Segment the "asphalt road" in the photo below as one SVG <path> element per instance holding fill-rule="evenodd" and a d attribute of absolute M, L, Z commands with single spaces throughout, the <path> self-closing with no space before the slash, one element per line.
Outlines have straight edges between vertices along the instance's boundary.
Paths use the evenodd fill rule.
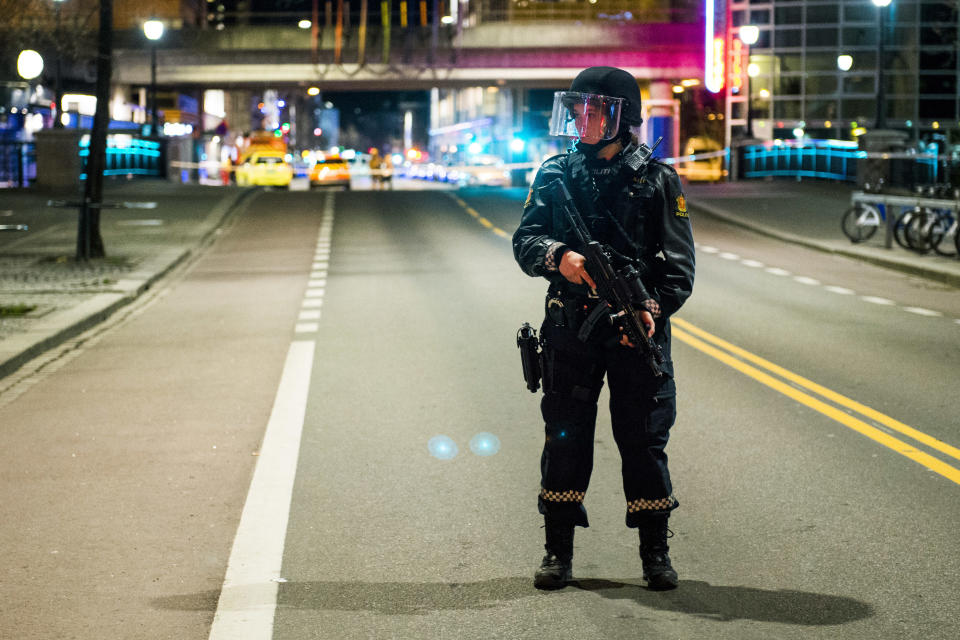
<path fill-rule="evenodd" d="M 0 403 L 0 500 L 3 505 L 0 638 L 71 638 L 357 638 L 954 638 L 960 635 L 960 490 L 957 375 L 960 293 L 913 278 L 765 239 L 693 216 L 699 265 L 695 293 L 674 324 L 679 416 L 668 450 L 680 507 L 672 521 L 672 554 L 682 582 L 675 592 L 655 593 L 642 588 L 635 533 L 624 528 L 618 453 L 601 409 L 593 479 L 586 503 L 592 526 L 577 533 L 573 586 L 546 594 L 532 588 L 532 573 L 543 551 L 536 504 L 541 427 L 537 398 L 523 387 L 514 336 L 520 322 L 540 323 L 544 284 L 521 274 L 512 259 L 508 237 L 517 223 L 522 190 L 439 192 L 265 193 L 253 199 L 206 254 L 86 343 L 74 358 L 38 375 L 17 397 Z"/>

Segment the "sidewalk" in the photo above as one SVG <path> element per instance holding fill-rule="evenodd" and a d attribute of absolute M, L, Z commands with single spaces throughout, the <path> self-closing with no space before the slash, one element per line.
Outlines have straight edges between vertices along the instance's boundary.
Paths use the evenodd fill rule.
<path fill-rule="evenodd" d="M 960 258 L 939 256 L 932 252 L 924 256 L 905 249 L 894 243 L 890 250 L 884 247 L 884 229 L 880 228 L 868 242 L 854 245 L 843 233 L 840 224 L 842 215 L 850 205 L 850 195 L 857 188 L 852 184 L 810 180 L 779 179 L 768 181 L 746 181 L 722 183 L 691 183 L 684 186 L 685 196 L 696 213 L 705 214 L 774 238 L 830 253 L 839 254 L 944 283 L 960 288 Z"/>
<path fill-rule="evenodd" d="M 252 190 L 233 187 L 207 187 L 154 180 L 104 181 L 104 202 L 156 203 L 152 208 L 103 209 L 100 227 L 107 258 L 87 264 L 75 263 L 78 209 L 46 206 L 49 200 L 79 200 L 78 194 L 35 190 L 0 190 L 0 225 L 28 225 L 28 231 L 0 231 L 0 309 L 8 312 L 0 317 L 0 379 L 8 375 L 31 359 L 94 326 L 136 298 L 171 269 L 203 247 L 218 228 Z M 16 309 L 32 309 L 23 315 L 9 313 Z"/>

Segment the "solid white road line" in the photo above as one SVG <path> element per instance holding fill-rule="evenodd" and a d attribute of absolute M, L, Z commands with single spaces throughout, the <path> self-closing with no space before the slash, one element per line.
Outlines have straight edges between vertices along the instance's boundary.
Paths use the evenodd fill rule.
<path fill-rule="evenodd" d="M 210 635 L 211 640 L 271 640 L 287 525 L 315 350 L 315 341 L 293 341 L 290 346 L 281 379 L 233 546 Z"/>

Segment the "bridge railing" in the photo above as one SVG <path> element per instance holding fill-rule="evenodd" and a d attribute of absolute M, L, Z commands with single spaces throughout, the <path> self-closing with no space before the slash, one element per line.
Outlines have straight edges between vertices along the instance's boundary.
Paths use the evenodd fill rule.
<path fill-rule="evenodd" d="M 395 0 L 384 2 L 369 0 L 366 7 L 365 23 L 372 27 L 383 24 L 386 13 L 390 25 L 411 28 L 419 26 L 427 27 L 439 22 L 444 27 L 455 27 L 458 22 L 464 28 L 484 23 L 544 21 L 570 22 L 583 21 L 603 21 L 633 23 L 700 22 L 702 0 L 481 0 L 470 3 L 468 13 L 457 17 L 441 8 L 440 14 L 434 14 L 434 3 L 430 0 Z M 302 20 L 312 20 L 312 12 L 308 9 L 304 11 L 220 11 L 210 14 L 207 28 L 226 29 L 235 26 L 268 25 L 296 25 Z M 364 8 L 360 0 L 323 0 L 318 4 L 317 27 L 332 28 L 339 24 L 346 28 L 356 27 L 364 22 Z"/>
<path fill-rule="evenodd" d="M 522 0 L 518 2 L 494 2 L 481 3 L 480 20 L 486 22 L 561 21 L 565 22 L 580 21 L 608 21 L 630 23 L 696 22 L 699 18 L 700 8 L 698 2 L 679 0 L 597 0 L 593 2 L 579 1 L 539 2 L 535 0 Z"/>

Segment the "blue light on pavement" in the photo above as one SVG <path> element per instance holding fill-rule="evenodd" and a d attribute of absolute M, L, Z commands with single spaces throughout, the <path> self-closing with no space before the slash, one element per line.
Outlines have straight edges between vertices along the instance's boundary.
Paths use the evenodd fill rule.
<path fill-rule="evenodd" d="M 458 448 L 455 442 L 447 436 L 442 435 L 438 435 L 431 438 L 428 442 L 428 448 L 432 456 L 442 460 L 448 460 L 454 458 L 458 453 Z"/>
<path fill-rule="evenodd" d="M 487 432 L 482 432 L 474 435 L 470 442 L 470 448 L 473 453 L 480 456 L 490 456 L 498 453 L 500 446 L 500 441 L 494 434 Z"/>

